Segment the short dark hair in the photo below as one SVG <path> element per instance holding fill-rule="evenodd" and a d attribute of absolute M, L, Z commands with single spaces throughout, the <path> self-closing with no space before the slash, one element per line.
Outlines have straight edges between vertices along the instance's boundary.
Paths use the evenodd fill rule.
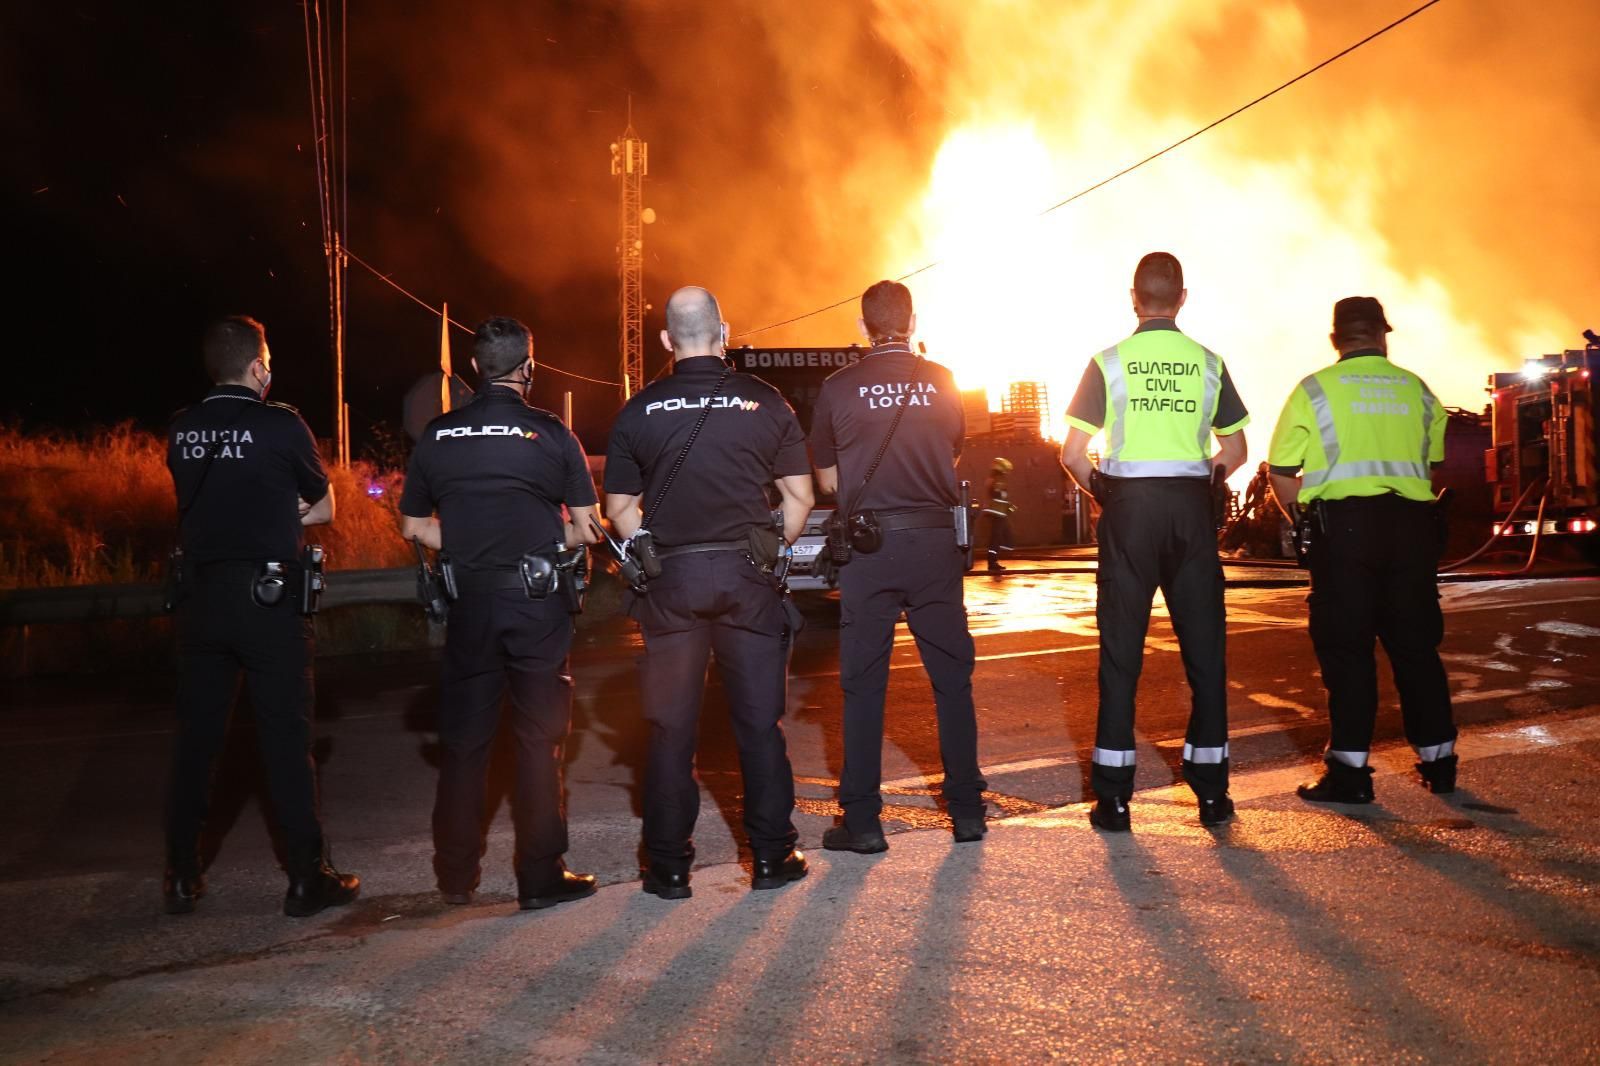
<path fill-rule="evenodd" d="M 1148 311 L 1176 310 L 1184 289 L 1183 267 L 1175 256 L 1166 252 L 1153 252 L 1144 256 L 1139 262 L 1134 273 L 1133 288 L 1140 305 Z"/>
<path fill-rule="evenodd" d="M 871 285 L 861 297 L 861 317 L 868 333 L 874 341 L 891 338 L 903 339 L 909 336 L 913 304 L 910 289 L 896 281 L 884 280 Z"/>
<path fill-rule="evenodd" d="M 533 345 L 531 333 L 525 325 L 516 319 L 504 316 L 494 316 L 479 324 L 474 331 L 473 353 L 479 372 L 485 380 L 494 380 L 510 374 L 532 357 Z"/>
<path fill-rule="evenodd" d="M 202 345 L 205 368 L 213 383 L 233 382 L 242 378 L 246 370 L 266 349 L 265 331 L 261 323 L 247 316 L 237 315 L 223 318 L 214 322 L 207 328 Z"/>

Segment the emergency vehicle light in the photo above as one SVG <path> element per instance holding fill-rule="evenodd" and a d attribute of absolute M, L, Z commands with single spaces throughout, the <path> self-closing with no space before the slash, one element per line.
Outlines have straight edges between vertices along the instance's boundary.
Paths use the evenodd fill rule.
<path fill-rule="evenodd" d="M 1590 518 L 1576 518 L 1568 521 L 1568 531 L 1576 533 L 1586 533 L 1593 532 L 1597 529 L 1597 524 L 1595 520 Z"/>
<path fill-rule="evenodd" d="M 1526 359 L 1521 374 L 1527 380 L 1537 380 L 1553 370 L 1540 359 Z"/>

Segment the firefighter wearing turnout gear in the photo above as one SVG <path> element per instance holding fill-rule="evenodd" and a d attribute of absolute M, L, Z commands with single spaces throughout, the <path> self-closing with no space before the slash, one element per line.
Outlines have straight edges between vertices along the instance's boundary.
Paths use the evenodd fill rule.
<path fill-rule="evenodd" d="M 563 750 L 570 726 L 573 691 L 567 662 L 573 634 L 572 605 L 559 589 L 526 581 L 523 571 L 548 578 L 558 552 L 599 539 L 593 531 L 596 497 L 582 444 L 558 417 L 525 402 L 535 369 L 531 333 L 514 318 L 493 317 L 476 327 L 472 364 L 482 383 L 473 401 L 430 421 L 412 453 L 400 503 L 403 535 L 444 553 L 455 573 L 456 600 L 449 605 L 438 726 L 441 754 L 433 818 L 434 866 L 438 887 L 448 903 L 468 904 L 479 883 L 484 842 L 487 769 L 509 688 L 516 778 L 509 802 L 515 834 L 514 867 L 521 909 L 541 909 L 593 894 L 596 878 L 567 871 L 563 856 L 568 847 L 563 780 Z M 557 583 L 572 576 L 557 571 Z"/>
<path fill-rule="evenodd" d="M 807 875 L 806 858 L 794 846 L 794 781 L 781 720 L 785 711 L 789 623 L 776 577 L 757 566 L 757 557 L 783 550 L 801 534 L 814 497 L 804 439 L 794 412 L 777 390 L 754 376 L 731 371 L 722 358 L 727 332 L 715 297 L 703 288 L 687 287 L 672 294 L 661 341 L 674 356 L 674 373 L 637 393 L 618 415 L 609 442 L 605 474 L 606 514 L 619 534 L 633 539 L 646 519 L 661 567 L 644 592 L 630 594 L 629 613 L 639 622 L 645 649 L 639 665 L 642 702 L 651 731 L 643 800 L 643 835 L 648 861 L 642 890 L 664 899 L 688 898 L 700 793 L 693 771 L 709 657 L 714 653 L 734 727 L 744 785 L 744 824 L 754 858 L 753 889 L 775 889 Z M 775 484 L 782 514 L 781 547 L 767 492 Z"/>
<path fill-rule="evenodd" d="M 261 324 L 243 316 L 218 320 L 206 332 L 203 346 L 206 369 L 216 385 L 202 402 L 179 413 L 170 426 L 167 462 L 176 489 L 179 541 L 168 594 L 176 612 L 179 674 L 176 736 L 167 807 L 167 863 L 164 892 L 167 913 L 189 913 L 205 892 L 199 841 L 209 808 L 212 778 L 242 672 L 253 712 L 274 816 L 283 836 L 290 884 L 283 908 L 289 916 L 306 916 L 357 897 L 360 880 L 330 867 L 319 814 L 316 773 L 311 751 L 313 688 L 313 630 L 302 567 L 303 526 L 332 522 L 335 501 L 313 435 L 292 407 L 264 401 L 271 381 L 271 356 Z"/>
<path fill-rule="evenodd" d="M 1092 358 L 1066 414 L 1070 428 L 1061 459 L 1075 481 L 1095 497 L 1102 509 L 1098 535 L 1097 622 L 1100 634 L 1098 722 L 1090 780 L 1098 802 L 1089 816 L 1097 828 L 1127 831 L 1135 773 L 1135 699 L 1154 592 L 1161 589 L 1179 645 L 1192 700 L 1182 759 L 1183 775 L 1198 797 L 1200 821 L 1208 826 L 1228 821 L 1234 809 L 1229 797 L 1224 584 L 1218 555 L 1211 489 L 1213 476 L 1229 474 L 1245 461 L 1247 414 L 1221 358 L 1179 331 L 1175 318 L 1186 299 L 1181 265 L 1171 254 L 1158 252 L 1144 256 L 1136 268 L 1131 300 L 1140 324 L 1132 336 Z M 1103 429 L 1106 444 L 1097 471 L 1086 457 L 1090 438 Z"/>
<path fill-rule="evenodd" d="M 1011 519 L 1017 508 L 1010 498 L 1008 480 L 1013 468 L 1012 462 L 1004 457 L 997 457 L 992 464 L 986 488 L 986 502 L 981 513 L 987 524 L 988 532 L 986 555 L 988 573 L 1003 572 L 1006 568 L 1000 564 L 1000 555 L 1011 551 L 1013 538 Z"/>
<path fill-rule="evenodd" d="M 863 294 L 860 326 L 873 346 L 860 362 L 827 378 L 812 416 L 811 447 L 821 489 L 838 494 L 836 507 L 845 513 L 873 512 L 883 533 L 879 550 L 859 551 L 838 572 L 841 598 L 840 675 L 844 696 L 843 723 L 844 755 L 839 791 L 844 823 L 825 831 L 824 848 L 869 853 L 885 851 L 880 788 L 885 701 L 895 626 L 903 612 L 933 689 L 944 778 L 942 787 L 957 842 L 979 841 L 986 833 L 984 782 L 977 759 L 977 730 L 971 683 L 975 655 L 964 606 L 965 550 L 957 546 L 952 513 L 960 501 L 955 465 L 964 439 L 964 416 L 950 370 L 913 354 L 908 342 L 916 326 L 910 291 L 899 283 L 881 280 Z M 880 453 L 881 460 L 867 485 L 862 484 Z"/>
<path fill-rule="evenodd" d="M 1305 378 L 1292 392 L 1277 423 L 1268 458 L 1275 497 L 1310 530 L 1308 565 L 1311 581 L 1309 630 L 1327 690 L 1331 735 L 1321 779 L 1299 787 L 1299 795 L 1310 801 L 1364 803 L 1373 800 L 1369 754 L 1378 707 L 1374 640 L 1381 642 L 1393 669 L 1407 739 L 1417 751 L 1422 782 L 1435 793 L 1453 792 L 1456 774 L 1455 729 L 1447 677 L 1437 650 L 1444 634 L 1435 576 L 1444 542 L 1442 516 L 1433 500 L 1431 470 L 1444 461 L 1447 412 L 1420 377 L 1387 359 L 1389 325 L 1379 302 L 1372 297 L 1350 297 L 1335 303 L 1331 339 L 1339 361 Z"/>

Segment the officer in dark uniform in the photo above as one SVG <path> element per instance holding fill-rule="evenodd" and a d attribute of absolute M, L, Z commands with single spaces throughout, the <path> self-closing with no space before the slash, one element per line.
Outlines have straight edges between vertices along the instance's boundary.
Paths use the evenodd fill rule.
<path fill-rule="evenodd" d="M 904 612 L 933 688 L 944 776 L 943 789 L 957 842 L 977 841 L 986 834 L 984 782 L 977 760 L 977 729 L 971 687 L 975 653 L 964 606 L 965 555 L 955 542 L 953 509 L 960 503 L 955 464 L 964 440 L 964 419 L 959 392 L 949 369 L 913 354 L 908 342 L 916 327 L 911 294 L 903 284 L 881 280 L 863 293 L 860 326 L 873 346 L 859 362 L 830 376 L 823 385 L 812 420 L 811 445 L 820 488 L 836 494 L 841 512 L 873 511 L 883 532 L 882 547 L 871 554 L 858 552 L 838 572 L 841 597 L 840 664 L 844 703 L 844 758 L 839 795 L 845 823 L 825 831 L 824 848 L 869 853 L 886 851 L 880 790 L 884 708 L 895 625 Z M 865 490 L 861 484 L 884 443 L 897 411 L 905 412 Z"/>
<path fill-rule="evenodd" d="M 649 861 L 642 889 L 667 900 L 691 895 L 692 834 L 701 802 L 693 768 L 708 658 L 714 652 L 732 717 L 745 789 L 744 821 L 754 859 L 753 889 L 775 889 L 807 875 L 792 819 L 795 787 L 781 723 L 786 703 L 786 619 L 779 589 L 755 564 L 753 540 L 775 538 L 767 487 L 775 483 L 780 499 L 783 543 L 790 544 L 801 534 L 814 499 L 804 438 L 793 411 L 778 391 L 754 376 L 731 372 L 723 358 L 726 331 L 716 299 L 705 289 L 686 286 L 669 299 L 663 343 L 674 354 L 674 373 L 637 393 L 618 415 L 610 439 L 605 474 L 606 514 L 620 535 L 638 539 L 645 515 L 662 573 L 629 602 L 646 644 L 640 674 L 644 710 L 651 727 L 642 830 Z"/>
<path fill-rule="evenodd" d="M 530 553 L 550 562 L 561 548 L 594 542 L 595 490 L 582 445 L 560 418 L 525 402 L 534 372 L 532 337 L 516 319 L 495 316 L 475 330 L 473 366 L 483 383 L 473 402 L 430 421 L 412 453 L 400 505 L 403 535 L 443 552 L 455 568 L 458 597 L 449 607 L 439 722 L 442 755 L 433 820 L 435 874 L 447 902 L 469 903 L 480 879 L 488 763 L 508 686 L 512 702 L 516 781 L 511 801 L 519 907 L 541 909 L 594 894 L 596 878 L 569 872 L 562 858 L 568 847 L 563 784 L 563 748 L 570 728 L 572 685 L 567 663 L 574 627 L 567 602 L 557 593 L 531 599 L 519 563 Z"/>
<path fill-rule="evenodd" d="M 216 385 L 202 402 L 179 413 L 171 423 L 167 461 L 176 490 L 180 548 L 172 574 L 179 656 L 178 724 L 167 814 L 167 867 L 163 890 L 167 913 L 190 913 L 205 890 L 198 845 L 207 813 L 215 761 L 222 746 L 241 671 L 249 694 L 274 812 L 286 846 L 290 884 L 283 909 L 290 916 L 305 916 L 357 898 L 360 880 L 330 867 L 319 816 L 316 775 L 311 753 L 313 626 L 302 606 L 302 527 L 333 521 L 334 497 L 310 430 L 291 407 L 264 401 L 271 381 L 271 357 L 261 324 L 247 317 L 230 317 L 212 324 L 203 341 L 205 368 Z"/>
<path fill-rule="evenodd" d="M 1193 699 L 1182 759 L 1183 775 L 1197 794 L 1201 824 L 1218 825 L 1232 817 L 1233 803 L 1229 797 L 1224 583 L 1218 552 L 1212 489 L 1216 474 L 1229 475 L 1245 461 L 1247 414 L 1221 358 L 1180 332 L 1174 319 L 1186 300 L 1181 264 L 1167 252 L 1147 254 L 1136 267 L 1131 297 L 1140 324 L 1132 336 L 1092 358 L 1066 414 L 1070 427 L 1061 460 L 1077 483 L 1096 497 L 1104 510 L 1098 528 L 1097 621 L 1100 634 L 1098 721 L 1090 782 L 1099 800 L 1090 817 L 1096 828 L 1126 832 L 1135 771 L 1134 726 L 1135 697 L 1154 594 L 1159 587 L 1166 601 Z M 1097 472 L 1086 457 L 1089 440 L 1103 429 L 1107 444 Z"/>

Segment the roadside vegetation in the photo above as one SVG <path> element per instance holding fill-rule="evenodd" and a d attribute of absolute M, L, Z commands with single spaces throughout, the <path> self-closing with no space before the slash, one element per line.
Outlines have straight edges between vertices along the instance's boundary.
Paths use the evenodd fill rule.
<path fill-rule="evenodd" d="M 25 434 L 14 427 L 0 425 L 0 588 L 144 582 L 158 581 L 175 534 L 175 506 L 171 481 L 165 465 L 165 441 L 161 436 L 125 424 L 84 434 Z M 347 468 L 329 467 L 337 502 L 336 520 L 331 526 L 308 529 L 308 539 L 324 544 L 331 569 L 359 569 L 405 565 L 411 557 L 399 536 L 396 509 L 400 476 L 360 460 Z"/>

